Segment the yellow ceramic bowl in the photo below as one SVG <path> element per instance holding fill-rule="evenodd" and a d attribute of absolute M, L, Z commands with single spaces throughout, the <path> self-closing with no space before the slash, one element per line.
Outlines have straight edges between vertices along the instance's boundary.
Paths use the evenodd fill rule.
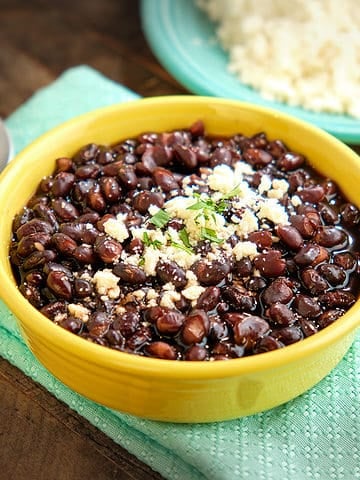
<path fill-rule="evenodd" d="M 8 251 L 13 217 L 25 204 L 36 188 L 41 178 L 53 170 L 55 157 L 72 155 L 81 146 L 90 142 L 109 143 L 147 131 L 163 131 L 187 126 L 199 119 L 203 119 L 209 134 L 228 135 L 240 132 L 250 135 L 264 130 L 270 138 L 281 138 L 293 149 L 306 154 L 317 169 L 337 182 L 350 200 L 360 207 L 360 159 L 350 149 L 323 131 L 283 114 L 257 106 L 222 99 L 181 96 L 141 100 L 94 111 L 66 123 L 44 135 L 21 153 L 5 170 L 0 179 L 1 222 L 0 227 L 0 264 L 1 296 L 16 316 L 27 344 L 42 364 L 66 385 L 89 398 L 110 407 L 146 418 L 179 422 L 202 422 L 222 420 L 248 415 L 274 407 L 299 395 L 316 384 L 334 368 L 344 355 L 353 341 L 356 329 L 360 324 L 360 300 L 343 317 L 319 333 L 300 342 L 279 350 L 250 357 L 216 362 L 179 362 L 141 357 L 116 351 L 93 344 L 57 326 L 34 309 L 18 291 L 8 259 Z"/>

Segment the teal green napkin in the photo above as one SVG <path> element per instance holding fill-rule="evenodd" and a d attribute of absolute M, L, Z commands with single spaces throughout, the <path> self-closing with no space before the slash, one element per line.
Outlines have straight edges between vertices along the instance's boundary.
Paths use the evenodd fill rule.
<path fill-rule="evenodd" d="M 360 335 L 356 340 L 346 356 L 334 370 L 314 388 L 291 402 L 264 413 L 228 422 L 203 424 L 175 424 L 150 421 L 119 413 L 96 404 L 73 392 L 58 381 L 40 365 L 22 341 L 13 316 L 5 306 L 0 303 L 0 354 L 17 367 L 104 432 L 116 442 L 170 480 L 231 480 L 235 479 L 262 480 L 332 480 L 347 480 L 360 479 Z M 96 107 L 135 98 L 135 94 L 105 78 L 89 67 L 81 66 L 67 71 L 51 85 L 42 89 L 7 119 L 6 123 L 12 134 L 17 152 L 45 130 L 75 115 Z"/>

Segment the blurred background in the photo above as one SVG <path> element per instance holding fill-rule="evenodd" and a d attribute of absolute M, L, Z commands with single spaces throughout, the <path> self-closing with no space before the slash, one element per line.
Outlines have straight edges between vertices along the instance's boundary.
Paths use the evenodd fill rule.
<path fill-rule="evenodd" d="M 48 84 L 69 67 L 84 64 L 92 66 L 111 79 L 121 83 L 143 96 L 174 94 L 186 92 L 155 60 L 146 42 L 141 29 L 138 1 L 116 0 L 0 0 L 0 117 L 6 117 L 31 95 L 37 89 Z"/>

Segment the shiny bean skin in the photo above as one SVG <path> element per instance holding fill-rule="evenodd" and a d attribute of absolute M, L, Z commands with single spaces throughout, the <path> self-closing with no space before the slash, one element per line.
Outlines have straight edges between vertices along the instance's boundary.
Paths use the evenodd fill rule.
<path fill-rule="evenodd" d="M 254 167 L 260 167 L 264 166 L 268 164 L 272 161 L 272 156 L 267 152 L 261 149 L 255 148 L 247 148 L 243 154 L 243 158 Z"/>
<path fill-rule="evenodd" d="M 208 356 L 208 352 L 207 351 L 204 347 L 197 345 L 193 345 L 189 348 L 188 348 L 185 354 L 185 360 L 192 361 L 202 361 L 206 360 Z"/>
<path fill-rule="evenodd" d="M 66 197 L 70 192 L 74 184 L 75 180 L 75 174 L 68 172 L 60 172 L 54 177 L 51 189 L 51 193 L 56 197 Z"/>
<path fill-rule="evenodd" d="M 54 211 L 58 218 L 62 221 L 71 221 L 76 219 L 79 215 L 79 210 L 71 203 L 67 201 L 60 197 L 58 198 L 53 200 L 52 205 L 52 207 Z"/>
<path fill-rule="evenodd" d="M 271 305 L 267 312 L 267 313 L 273 323 L 274 321 L 276 325 L 286 326 L 290 326 L 295 322 L 296 318 L 294 312 L 287 306 L 278 302 Z"/>
<path fill-rule="evenodd" d="M 294 261 L 299 265 L 303 267 L 306 266 L 313 266 L 325 261 L 329 258 L 329 254 L 326 249 L 315 243 L 310 243 L 310 242 L 305 245 L 299 251 L 294 257 Z"/>
<path fill-rule="evenodd" d="M 269 332 L 270 328 L 269 324 L 262 318 L 255 316 L 249 316 L 241 321 L 236 323 L 234 327 L 234 336 L 236 344 L 244 346 L 246 350 L 251 350 L 256 344 L 265 334 Z"/>
<path fill-rule="evenodd" d="M 23 237 L 18 244 L 17 249 L 17 254 L 23 257 L 27 257 L 32 253 L 36 251 L 43 251 L 50 244 L 51 238 L 49 234 L 41 232 L 36 232 Z"/>
<path fill-rule="evenodd" d="M 335 227 L 329 226 L 321 226 L 318 230 L 313 240 L 320 245 L 326 247 L 333 247 L 338 246 L 338 248 L 343 248 L 346 244 L 347 240 L 347 236 L 345 232 Z"/>
<path fill-rule="evenodd" d="M 66 273 L 59 271 L 54 270 L 50 272 L 48 276 L 46 281 L 47 285 L 58 297 L 63 298 L 69 300 L 72 298 L 72 285 Z"/>
<path fill-rule="evenodd" d="M 294 300 L 294 308 L 302 317 L 307 318 L 315 318 L 321 314 L 321 308 L 319 304 L 318 300 L 315 299 L 307 295 L 297 294 Z"/>
<path fill-rule="evenodd" d="M 16 231 L 16 236 L 19 241 L 24 237 L 31 234 L 41 232 L 47 234 L 52 234 L 54 230 L 51 224 L 43 220 L 35 218 L 21 225 Z"/>
<path fill-rule="evenodd" d="M 184 270 L 175 263 L 177 262 L 160 262 L 157 264 L 156 271 L 157 275 L 161 282 L 166 283 L 170 282 L 177 288 L 181 288 L 185 286 L 187 282 L 186 278 L 186 274 Z"/>
<path fill-rule="evenodd" d="M 65 255 L 71 255 L 74 251 L 77 246 L 77 244 L 72 238 L 65 234 L 61 233 L 57 233 L 52 236 L 52 241 L 57 250 L 61 253 Z"/>
<path fill-rule="evenodd" d="M 140 285 L 145 282 L 146 278 L 145 271 L 140 268 L 136 266 L 119 262 L 113 269 L 113 273 L 119 277 L 120 277 L 122 281 L 135 285 Z"/>
<path fill-rule="evenodd" d="M 177 357 L 177 352 L 175 348 L 167 343 L 163 341 L 158 341 L 150 344 L 146 346 L 145 351 L 149 356 L 162 359 L 171 360 L 175 360 Z"/>
<path fill-rule="evenodd" d="M 263 295 L 263 300 L 265 304 L 270 305 L 273 303 L 279 302 L 285 304 L 287 304 L 293 297 L 293 292 L 291 286 L 286 278 L 281 277 L 276 279 L 264 290 Z"/>
<path fill-rule="evenodd" d="M 250 312 L 255 310 L 257 305 L 256 298 L 245 289 L 237 286 L 228 286 L 223 288 L 222 289 L 222 295 L 225 300 L 229 304 L 231 308 L 237 310 L 241 312 L 244 311 Z"/>
<path fill-rule="evenodd" d="M 288 246 L 292 250 L 296 251 L 300 249 L 303 244 L 303 239 L 299 231 L 294 227 L 286 225 L 279 225 L 276 230 L 278 235 L 283 243 Z"/>
<path fill-rule="evenodd" d="M 304 161 L 305 163 L 305 159 L 302 155 L 295 153 L 291 152 L 287 152 L 280 156 L 280 157 L 277 161 L 277 167 L 282 170 L 287 171 L 295 170 L 296 169 L 303 165 Z"/>
<path fill-rule="evenodd" d="M 106 236 L 98 236 L 98 238 L 96 239 L 94 251 L 100 258 L 103 262 L 111 264 L 119 259 L 122 251 L 122 247 L 120 243 L 113 239 Z"/>
<path fill-rule="evenodd" d="M 155 183 L 158 186 L 165 192 L 169 192 L 178 188 L 180 186 L 179 185 L 175 179 L 174 175 L 168 170 L 162 167 L 156 167 L 152 173 L 152 176 Z"/>
<path fill-rule="evenodd" d="M 215 286 L 210 286 L 212 287 L 208 287 L 202 292 L 197 301 L 197 305 L 196 305 L 198 309 L 201 309 L 207 312 L 213 310 L 219 302 L 221 293 L 220 288 L 219 288 Z"/>
<path fill-rule="evenodd" d="M 99 182 L 100 184 L 100 188 L 103 195 L 107 202 L 111 202 L 111 203 L 119 201 L 121 197 L 121 188 L 117 180 L 113 177 L 102 177 Z"/>
<path fill-rule="evenodd" d="M 184 315 L 179 312 L 175 310 L 172 310 L 168 308 L 162 307 L 158 313 L 158 317 L 156 319 L 156 327 L 158 331 L 162 334 L 167 335 L 174 335 L 179 331 L 183 324 L 185 319 Z"/>
<path fill-rule="evenodd" d="M 320 273 L 316 270 L 311 268 L 306 268 L 301 274 L 301 278 L 303 283 L 305 287 L 312 295 L 316 295 L 322 293 L 330 287 L 327 282 Z"/>
<path fill-rule="evenodd" d="M 281 252 L 277 250 L 270 250 L 265 253 L 261 254 L 255 257 L 254 262 L 255 267 L 260 271 L 260 273 L 266 277 L 275 277 L 284 274 L 286 267 L 286 262 L 284 258 L 282 258 Z"/>
<path fill-rule="evenodd" d="M 192 345 L 198 343 L 200 343 L 203 339 L 209 332 L 210 324 L 208 317 L 205 311 L 201 310 L 193 310 L 185 319 L 182 327 L 181 336 L 182 342 L 186 345 Z"/>
<path fill-rule="evenodd" d="M 204 285 L 216 285 L 220 283 L 226 276 L 230 271 L 230 266 L 227 262 L 223 262 L 219 260 L 215 260 L 210 263 L 206 262 L 200 260 L 200 261 L 195 263 L 192 268 L 200 283 Z"/>

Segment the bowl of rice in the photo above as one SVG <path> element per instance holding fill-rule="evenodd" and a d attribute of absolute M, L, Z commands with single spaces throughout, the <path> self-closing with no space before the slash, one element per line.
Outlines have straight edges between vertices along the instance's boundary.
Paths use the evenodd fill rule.
<path fill-rule="evenodd" d="M 255 0 L 220 1 L 216 0 L 166 0 L 157 1 L 142 1 L 141 15 L 144 33 L 159 61 L 184 85 L 193 93 L 238 99 L 275 108 L 319 126 L 344 141 L 351 143 L 360 143 L 359 99 L 360 71 L 360 23 L 359 12 L 355 0 L 303 2 L 298 0 L 291 3 L 280 0 L 268 0 L 261 3 L 261 9 Z"/>

